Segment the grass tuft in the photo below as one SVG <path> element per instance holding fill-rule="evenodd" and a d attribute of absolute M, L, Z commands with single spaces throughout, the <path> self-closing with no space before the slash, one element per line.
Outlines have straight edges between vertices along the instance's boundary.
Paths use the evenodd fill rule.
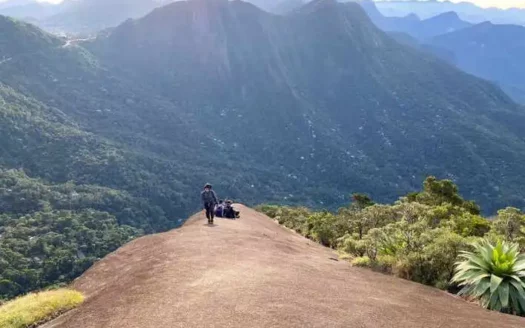
<path fill-rule="evenodd" d="M 364 257 L 357 257 L 352 260 L 351 263 L 353 266 L 362 267 L 371 267 L 372 263 L 371 259 L 367 256 L 362 256 Z"/>
<path fill-rule="evenodd" d="M 33 327 L 46 321 L 48 321 L 63 313 L 76 307 L 84 301 L 84 296 L 79 292 L 68 289 L 61 289 L 28 294 L 8 302 L 0 306 L 0 328 L 22 328 Z"/>

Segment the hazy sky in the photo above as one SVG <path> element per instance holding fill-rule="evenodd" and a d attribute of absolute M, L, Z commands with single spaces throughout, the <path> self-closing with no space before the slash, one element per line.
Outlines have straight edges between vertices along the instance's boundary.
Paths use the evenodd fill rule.
<path fill-rule="evenodd" d="M 510 8 L 512 7 L 525 8 L 525 0 L 472 0 L 467 2 L 472 2 L 476 4 L 481 7 L 491 7 Z M 463 0 L 450 0 L 453 2 L 463 2 Z"/>
<path fill-rule="evenodd" d="M 468 2 L 472 2 L 482 7 L 494 7 L 507 8 L 514 7 L 525 8 L 525 0 L 467 0 Z M 64 0 L 36 0 L 42 2 L 59 3 Z M 461 2 L 466 0 L 449 0 L 455 2 Z M 7 0 L 0 0 L 1 3 Z"/>
<path fill-rule="evenodd" d="M 56 3 L 54 4 L 62 2 L 64 0 L 36 0 L 39 2 L 43 2 Z"/>
<path fill-rule="evenodd" d="M 455 3 L 462 2 L 470 2 L 475 4 L 481 7 L 497 7 L 505 9 L 514 7 L 517 8 L 525 8 L 525 0 L 447 0 Z M 380 0 L 383 1 L 396 1 L 394 0 Z M 440 1 L 446 1 L 444 0 L 437 0 Z"/>

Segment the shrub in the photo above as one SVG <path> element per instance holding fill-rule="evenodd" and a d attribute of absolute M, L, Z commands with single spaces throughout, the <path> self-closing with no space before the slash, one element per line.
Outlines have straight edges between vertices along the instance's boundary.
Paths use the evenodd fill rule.
<path fill-rule="evenodd" d="M 371 267 L 372 263 L 372 262 L 370 258 L 366 256 L 362 256 L 364 257 L 358 257 L 353 260 L 352 260 L 351 264 L 354 266 L 361 267 Z"/>
<path fill-rule="evenodd" d="M 353 260 L 353 258 L 350 254 L 344 253 L 339 253 L 338 259 L 339 258 L 341 260 L 349 261 Z"/>
<path fill-rule="evenodd" d="M 277 220 L 279 224 L 286 226 L 288 228 L 292 229 L 301 234 L 306 235 L 308 230 L 306 222 L 308 217 L 311 215 L 311 211 L 304 207 L 291 207 L 287 206 L 265 205 L 260 205 L 256 207 L 256 210 L 265 214 L 271 218 Z"/>
<path fill-rule="evenodd" d="M 454 266 L 458 256 L 461 252 L 469 249 L 469 240 L 447 229 L 436 229 L 423 237 L 431 241 L 426 244 L 420 253 L 421 256 L 413 258 L 412 260 L 417 259 L 419 262 L 417 266 L 418 271 L 412 274 L 412 280 L 437 287 L 441 289 L 447 289 L 450 287 L 449 283 L 454 274 Z"/>
<path fill-rule="evenodd" d="M 456 263 L 456 273 L 452 280 L 463 287 L 459 294 L 479 300 L 482 306 L 492 310 L 520 315 L 525 315 L 525 254 L 519 254 L 519 246 L 513 243 L 499 242 L 495 246 L 487 241 L 474 244 L 475 252 L 462 252 L 461 257 L 463 260 Z"/>
<path fill-rule="evenodd" d="M 371 230 L 363 241 L 366 246 L 366 254 L 375 262 L 379 270 L 385 272 L 391 272 L 399 277 L 446 289 L 453 275 L 455 261 L 460 252 L 468 249 L 468 240 L 446 228 L 429 229 L 425 222 L 421 221 L 411 224 L 405 221 L 401 221 L 381 228 Z"/>
<path fill-rule="evenodd" d="M 346 234 L 346 235 L 342 237 L 337 240 L 339 250 L 345 253 L 350 254 L 354 256 L 359 257 L 363 256 L 366 252 L 366 245 L 364 241 L 358 239 L 358 235 L 355 234 L 353 235 Z"/>
<path fill-rule="evenodd" d="M 355 194 L 351 205 L 339 209 L 338 213 L 320 212 L 312 212 L 303 208 L 282 207 L 277 209 L 273 208 L 280 223 L 300 231 L 305 236 L 332 248 L 336 247 L 342 256 L 355 259 L 351 263 L 356 266 L 365 267 L 456 293 L 461 289 L 465 292 L 465 281 L 460 287 L 455 279 L 457 257 L 465 251 L 473 251 L 473 242 L 483 238 L 497 242 L 501 240 L 517 243 L 525 250 L 525 215 L 518 209 L 510 208 L 500 211 L 493 222 L 479 215 L 479 208 L 475 203 L 465 200 L 460 196 L 456 185 L 448 180 L 438 180 L 430 176 L 425 182 L 423 191 L 402 197 L 392 205 L 374 204 L 368 196 Z M 506 305 L 501 304 L 503 311 L 517 313 L 523 309 L 504 310 Z M 512 282 L 503 285 L 504 295 L 506 286 L 514 286 Z M 522 306 L 519 298 L 513 303 Z M 519 278 L 524 278 L 525 274 L 519 273 Z M 503 260 L 499 256 L 498 263 Z"/>
<path fill-rule="evenodd" d="M 386 205 L 376 205 L 378 204 L 367 207 L 358 213 L 355 217 L 354 227 L 354 232 L 358 233 L 361 239 L 372 229 L 382 227 L 388 224 L 396 221 L 396 213 L 394 209 L 390 206 Z"/>
<path fill-rule="evenodd" d="M 452 221 L 453 229 L 455 232 L 463 236 L 473 236 L 482 237 L 486 234 L 491 230 L 491 222 L 483 217 L 466 212 L 460 214 L 454 215 L 451 220 Z"/>
<path fill-rule="evenodd" d="M 337 241 L 337 237 L 334 229 L 336 221 L 336 217 L 332 214 L 328 212 L 318 212 L 320 213 L 315 213 L 309 216 L 307 220 L 308 228 L 308 235 L 314 240 L 320 243 L 325 246 L 335 248 Z"/>
<path fill-rule="evenodd" d="M 421 250 L 419 238 L 423 229 L 429 229 L 422 221 L 415 224 L 410 224 L 406 221 L 403 220 L 398 222 L 386 225 L 385 227 L 371 229 L 363 240 L 365 241 L 367 255 L 372 259 L 375 260 L 378 255 L 389 255 L 398 257 L 408 253 L 414 250 Z"/>
<path fill-rule="evenodd" d="M 311 214 L 311 211 L 306 208 L 302 207 L 282 207 L 277 213 L 276 219 L 277 219 L 279 223 L 304 235 L 307 233 L 306 223 L 307 219 Z"/>
<path fill-rule="evenodd" d="M 397 217 L 397 221 L 401 220 L 405 220 L 409 223 L 414 223 L 425 219 L 429 216 L 428 213 L 433 208 L 425 204 L 405 202 L 402 201 L 392 207 L 395 212 Z M 435 217 L 435 215 L 432 216 Z"/>
<path fill-rule="evenodd" d="M 518 209 L 509 207 L 505 209 L 498 211 L 498 215 L 492 224 L 492 236 L 494 240 L 502 239 L 509 242 L 514 242 L 519 243 L 522 250 L 525 250 L 525 215 Z"/>
<path fill-rule="evenodd" d="M 376 260 L 374 264 L 374 269 L 381 272 L 386 273 L 392 273 L 394 267 L 395 268 L 396 267 L 397 259 L 395 256 L 389 255 L 379 255 Z"/>
<path fill-rule="evenodd" d="M 8 302 L 0 306 L 0 327 L 5 328 L 22 328 L 31 327 L 54 318 L 58 315 L 76 307 L 84 301 L 83 295 L 79 292 L 67 289 L 56 290 L 29 294 Z"/>
<path fill-rule="evenodd" d="M 263 213 L 269 217 L 273 219 L 275 219 L 280 210 L 281 207 L 276 205 L 260 205 L 255 208 L 258 211 Z"/>

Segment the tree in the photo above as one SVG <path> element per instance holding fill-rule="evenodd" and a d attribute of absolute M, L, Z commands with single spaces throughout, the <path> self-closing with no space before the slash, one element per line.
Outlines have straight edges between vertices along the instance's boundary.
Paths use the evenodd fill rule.
<path fill-rule="evenodd" d="M 493 222 L 493 231 L 498 234 L 504 237 L 505 240 L 510 242 L 512 241 L 516 241 L 521 238 L 525 235 L 524 226 L 525 228 L 525 215 L 519 209 L 510 207 L 505 209 L 498 211 L 498 216 Z"/>
<path fill-rule="evenodd" d="M 376 205 L 369 206 L 358 212 L 352 213 L 348 216 L 351 233 L 356 233 L 359 237 L 361 239 L 367 234 L 369 230 L 387 225 L 389 223 L 396 222 L 396 214 L 392 207 L 387 205 L 380 205 L 376 204 Z"/>
<path fill-rule="evenodd" d="M 351 208 L 358 211 L 375 204 L 369 196 L 365 194 L 358 193 L 354 193 L 353 195 L 352 193 L 352 201 Z"/>
<path fill-rule="evenodd" d="M 471 213 L 476 215 L 481 213 L 479 206 L 472 201 L 465 201 L 459 194 L 458 187 L 450 180 L 438 180 L 434 175 L 426 178 L 423 184 L 423 191 L 416 194 L 409 194 L 408 199 L 412 201 L 416 201 L 423 204 L 432 205 L 430 206 L 441 205 L 447 203 L 462 207 Z"/>
<path fill-rule="evenodd" d="M 2 297 L 6 298 L 10 298 L 15 296 L 19 294 L 21 288 L 18 284 L 14 282 L 7 279 L 0 279 L 0 299 L 1 301 Z"/>

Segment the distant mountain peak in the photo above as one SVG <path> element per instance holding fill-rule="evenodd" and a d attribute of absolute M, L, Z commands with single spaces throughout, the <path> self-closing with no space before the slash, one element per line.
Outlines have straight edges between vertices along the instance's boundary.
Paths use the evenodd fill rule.
<path fill-rule="evenodd" d="M 445 17 L 451 17 L 460 19 L 459 18 L 459 14 L 458 16 L 457 12 L 453 11 L 447 11 L 449 12 L 445 12 L 440 15 L 440 16 Z"/>
<path fill-rule="evenodd" d="M 447 19 L 461 20 L 459 16 L 456 12 L 452 11 L 448 11 L 435 16 L 431 18 L 429 18 L 429 20 L 434 19 L 434 20 L 439 19 Z"/>
<path fill-rule="evenodd" d="M 413 13 L 410 14 L 406 15 L 408 16 L 405 16 L 406 19 L 411 20 L 419 21 L 420 20 L 419 16 Z"/>
<path fill-rule="evenodd" d="M 478 24 L 477 25 L 477 26 L 482 27 L 491 27 L 495 25 L 496 24 L 494 24 L 490 21 L 485 21 L 483 22 L 482 22 Z"/>
<path fill-rule="evenodd" d="M 216 4 L 223 5 L 228 5 L 229 1 L 230 0 L 188 0 L 186 1 L 192 2 L 203 3 L 213 5 L 218 5 Z M 241 0 L 235 0 L 235 2 L 239 1 Z"/>
<path fill-rule="evenodd" d="M 309 12 L 313 12 L 324 9 L 329 8 L 335 8 L 337 7 L 339 3 L 335 0 L 315 0 L 308 3 L 302 7 L 299 11 L 304 13 Z"/>

